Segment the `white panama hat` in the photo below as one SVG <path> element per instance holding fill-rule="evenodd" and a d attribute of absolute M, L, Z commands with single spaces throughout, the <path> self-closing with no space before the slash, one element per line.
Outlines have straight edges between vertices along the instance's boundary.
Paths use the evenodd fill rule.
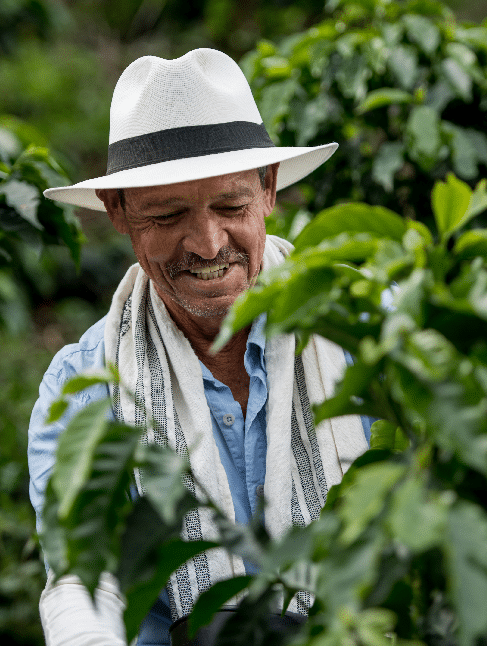
<path fill-rule="evenodd" d="M 222 52 L 207 48 L 201 48 L 189 52 L 180 58 L 168 60 L 152 56 L 141 57 L 127 67 L 116 84 L 111 105 L 107 174 L 69 186 L 47 189 L 43 194 L 50 199 L 99 211 L 105 211 L 105 207 L 95 194 L 95 189 L 140 187 L 171 184 L 243 171 L 280 162 L 277 183 L 277 191 L 303 178 L 327 160 L 337 150 L 338 144 L 331 143 L 314 147 L 276 147 L 268 136 L 245 76 L 237 64 Z"/>

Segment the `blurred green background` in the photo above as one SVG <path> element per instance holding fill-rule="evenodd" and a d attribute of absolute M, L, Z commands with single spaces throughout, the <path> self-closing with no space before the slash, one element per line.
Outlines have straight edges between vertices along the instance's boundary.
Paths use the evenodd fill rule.
<path fill-rule="evenodd" d="M 409 217 L 428 221 L 429 191 L 434 180 L 452 170 L 472 185 L 487 174 L 487 0 L 452 0 L 442 5 L 432 0 L 409 1 L 361 0 L 345 3 L 338 0 L 250 0 L 243 2 L 216 0 L 0 0 L 0 158 L 3 162 L 0 188 L 0 644 L 43 644 L 37 606 L 45 576 L 34 535 L 34 518 L 29 504 L 26 453 L 28 421 L 40 381 L 54 353 L 66 343 L 74 342 L 93 323 L 106 313 L 114 288 L 134 258 L 127 239 L 114 234 L 104 214 L 80 210 L 76 212 L 86 239 L 78 264 L 73 261 L 80 236 L 69 209 L 50 232 L 47 221 L 56 212 L 39 209 L 42 235 L 12 225 L 13 206 L 2 193 L 2 180 L 11 177 L 21 151 L 31 144 L 48 148 L 61 167 L 57 174 L 37 159 L 51 185 L 64 173 L 74 182 L 105 173 L 111 94 L 122 69 L 138 57 L 149 54 L 173 59 L 196 47 L 215 47 L 240 61 L 253 87 L 265 124 L 276 142 L 285 145 L 313 145 L 336 139 L 342 146 L 325 169 L 283 195 L 268 230 L 292 239 L 320 208 L 351 199 L 386 205 Z M 18 180 L 31 182 L 33 166 L 25 166 Z"/>

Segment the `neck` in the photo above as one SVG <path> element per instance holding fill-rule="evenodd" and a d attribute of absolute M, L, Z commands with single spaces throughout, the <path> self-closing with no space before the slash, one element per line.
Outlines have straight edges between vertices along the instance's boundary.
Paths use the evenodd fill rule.
<path fill-rule="evenodd" d="M 163 294 L 159 294 L 164 303 L 169 314 L 177 326 L 184 334 L 191 344 L 197 356 L 211 371 L 218 366 L 233 360 L 234 366 L 238 365 L 243 362 L 250 327 L 245 328 L 236 333 L 228 343 L 216 354 L 210 354 L 210 348 L 219 332 L 226 313 L 213 316 L 200 317 L 190 313 L 174 301 Z"/>

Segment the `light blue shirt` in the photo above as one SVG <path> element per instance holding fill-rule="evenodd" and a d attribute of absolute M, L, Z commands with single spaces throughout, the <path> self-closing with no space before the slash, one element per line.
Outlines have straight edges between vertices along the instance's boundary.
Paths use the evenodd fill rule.
<path fill-rule="evenodd" d="M 260 491 L 258 487 L 265 482 L 266 426 L 267 376 L 265 364 L 265 336 L 263 331 L 266 315 L 262 315 L 252 323 L 243 362 L 250 379 L 249 396 L 245 420 L 239 403 L 235 401 L 229 387 L 215 379 L 207 367 L 200 363 L 202 369 L 205 393 L 211 413 L 214 436 L 230 486 L 237 522 L 246 523 L 255 511 Z M 70 417 L 91 401 L 108 396 L 107 387 L 101 384 L 74 396 L 67 415 L 59 422 L 46 427 L 44 423 L 50 403 L 57 397 L 64 381 L 87 368 L 102 369 L 105 364 L 104 337 L 104 318 L 84 333 L 79 343 L 66 346 L 54 358 L 41 383 L 40 396 L 33 410 L 29 431 L 29 467 L 31 476 L 30 489 L 31 500 L 35 510 L 39 529 L 45 487 L 54 462 L 57 439 Z M 164 590 L 140 628 L 138 646 L 162 646 L 170 643 L 168 631 L 171 621 L 167 592 Z"/>

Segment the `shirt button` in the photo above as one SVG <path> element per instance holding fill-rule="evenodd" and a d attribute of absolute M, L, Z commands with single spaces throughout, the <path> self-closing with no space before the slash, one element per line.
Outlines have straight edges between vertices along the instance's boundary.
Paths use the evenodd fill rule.
<path fill-rule="evenodd" d="M 263 484 L 259 484 L 256 488 L 256 494 L 259 498 L 260 497 L 264 495 L 264 486 Z"/>
<path fill-rule="evenodd" d="M 235 418 L 232 414 L 227 414 L 223 415 L 223 422 L 226 426 L 230 426 L 234 424 Z"/>

